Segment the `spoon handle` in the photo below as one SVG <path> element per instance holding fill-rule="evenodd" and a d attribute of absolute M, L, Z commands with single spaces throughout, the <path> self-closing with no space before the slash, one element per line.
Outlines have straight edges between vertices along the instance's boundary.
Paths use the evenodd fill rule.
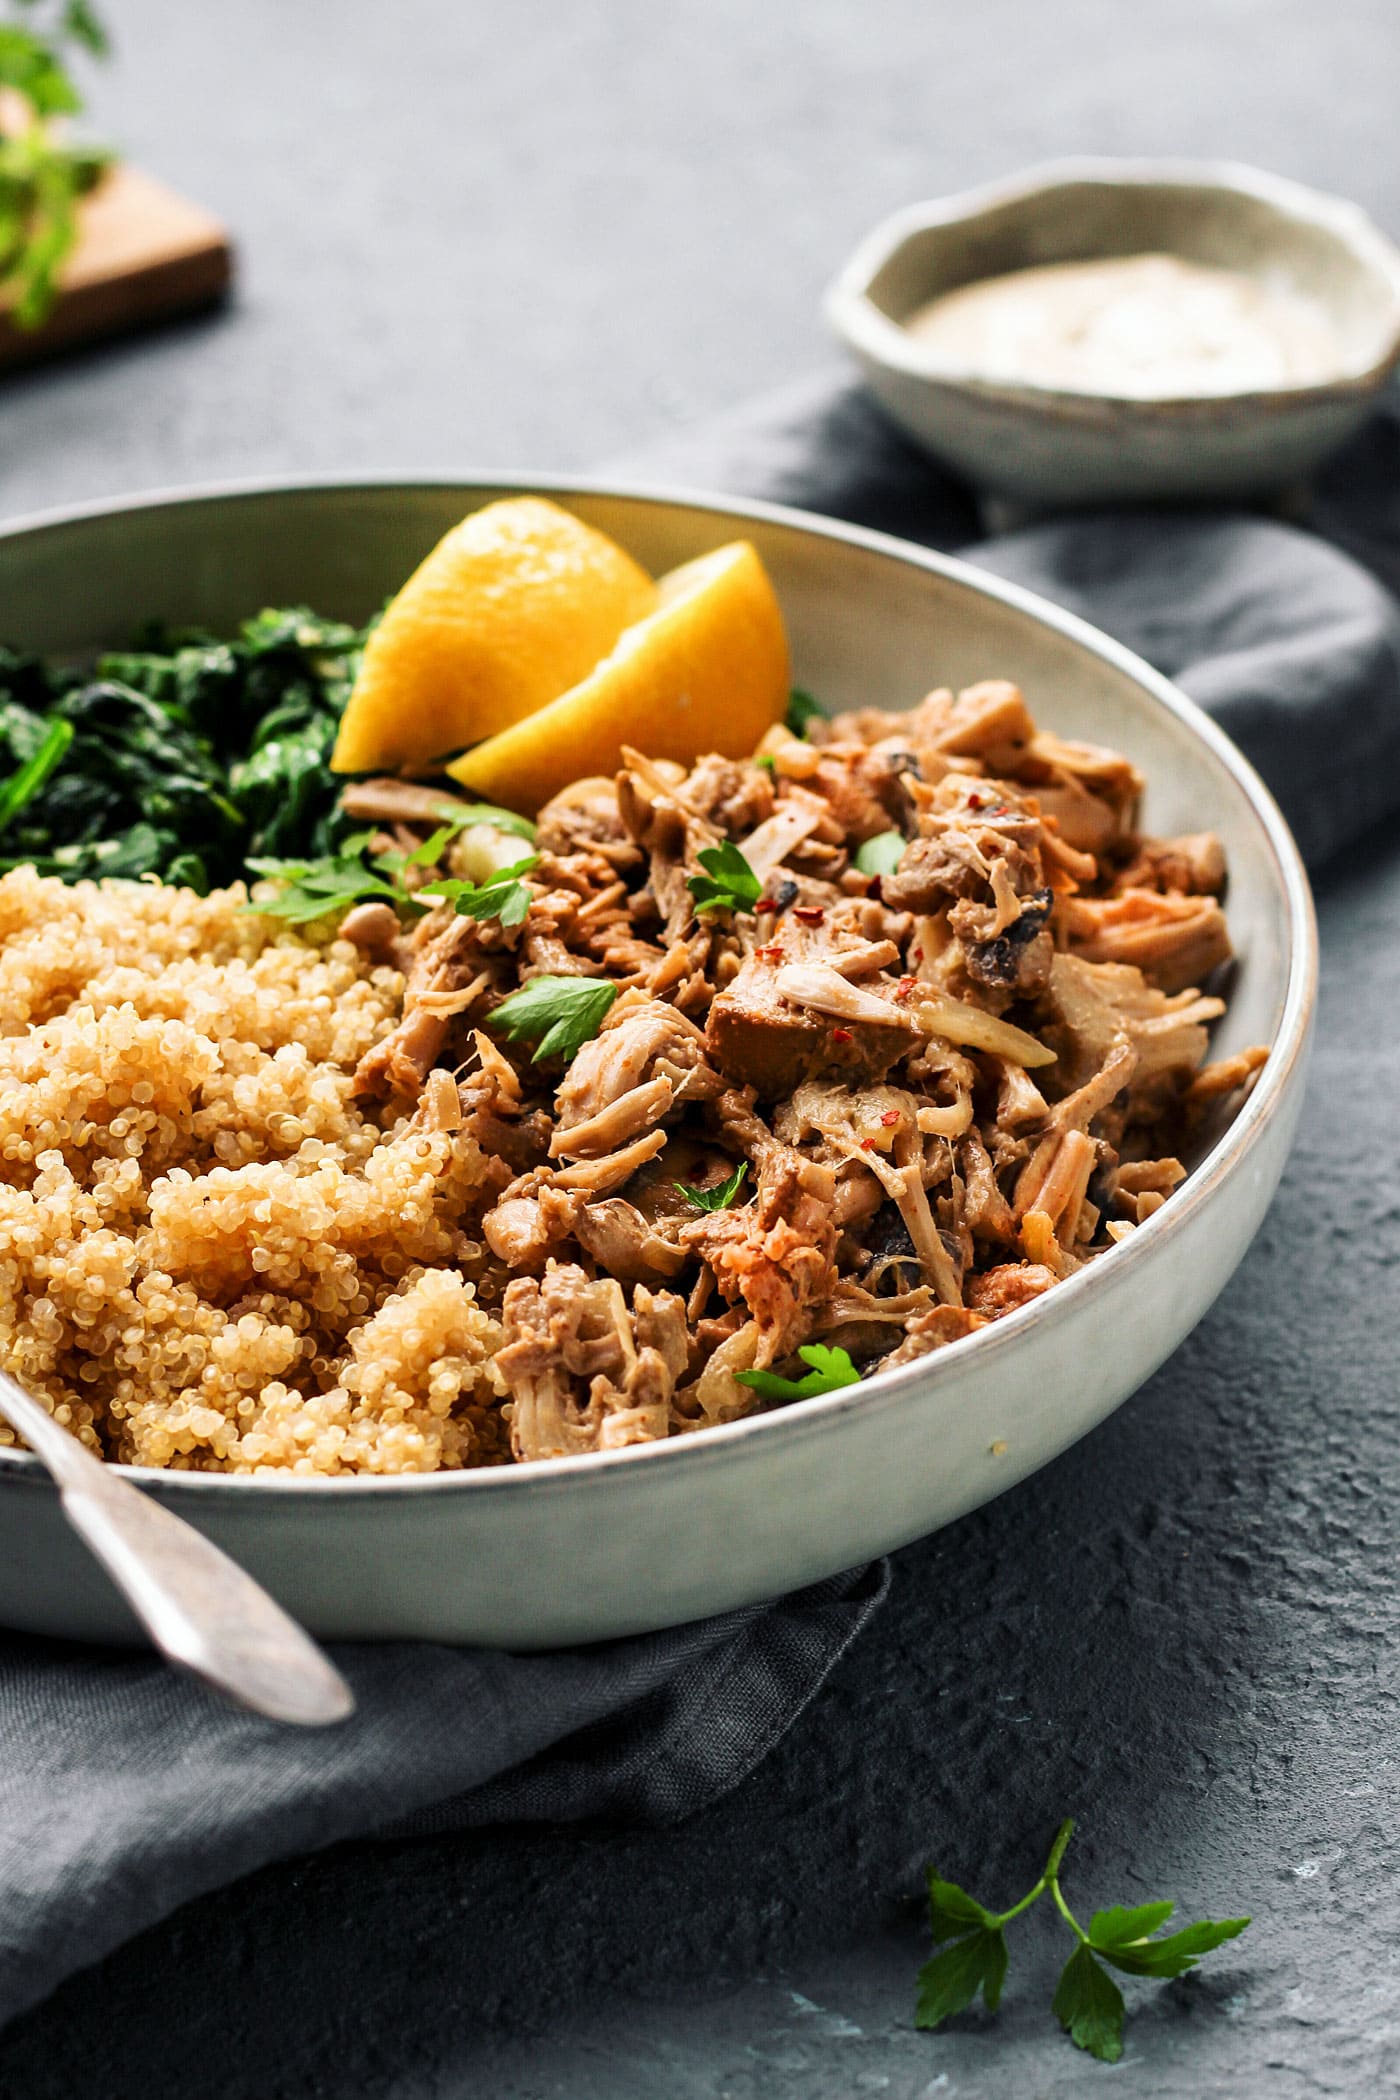
<path fill-rule="evenodd" d="M 327 1725 L 345 1719 L 355 1708 L 351 1689 L 320 1648 L 247 1573 L 196 1529 L 142 1492 L 89 1451 L 7 1374 L 0 1370 L 0 1413 L 21 1433 L 59 1487 L 65 1516 L 112 1578 L 156 1646 L 168 1658 L 238 1705 L 278 1721 L 307 1726 Z"/>

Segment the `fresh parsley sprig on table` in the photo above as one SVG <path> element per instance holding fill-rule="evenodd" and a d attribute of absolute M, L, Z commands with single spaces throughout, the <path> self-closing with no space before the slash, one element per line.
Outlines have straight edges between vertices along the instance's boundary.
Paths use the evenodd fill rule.
<path fill-rule="evenodd" d="M 717 846 L 701 850 L 696 857 L 705 873 L 688 878 L 687 885 L 694 898 L 697 913 L 703 914 L 718 910 L 752 911 L 762 894 L 762 884 L 742 852 L 729 840 Z"/>
<path fill-rule="evenodd" d="M 416 893 L 419 898 L 453 903 L 457 914 L 480 920 L 496 918 L 506 928 L 520 924 L 528 917 L 531 901 L 531 891 L 521 878 L 539 864 L 539 855 L 530 855 L 500 870 L 478 885 L 464 880 L 439 880 L 425 886 Z"/>
<path fill-rule="evenodd" d="M 706 1212 L 718 1212 L 730 1208 L 735 1201 L 748 1171 L 748 1161 L 740 1163 L 726 1180 L 706 1190 L 683 1183 L 675 1184 L 680 1193 L 699 1209 Z"/>
<path fill-rule="evenodd" d="M 512 1039 L 535 1043 L 532 1063 L 556 1056 L 569 1061 L 583 1044 L 597 1034 L 619 991 L 616 984 L 606 980 L 564 975 L 543 975 L 533 978 L 499 1004 L 488 1017 L 486 1025 Z"/>
<path fill-rule="evenodd" d="M 1008 1964 L 1004 1928 L 1047 1893 L 1077 1942 L 1060 1976 L 1051 2008 L 1075 2044 L 1105 2063 L 1121 2058 L 1125 2008 L 1124 1997 L 1103 1963 L 1130 1975 L 1167 1979 L 1195 1967 L 1201 1956 L 1243 1932 L 1251 1919 L 1205 1920 L 1162 1938 L 1153 1937 L 1173 1914 L 1173 1902 L 1157 1901 L 1129 1908 L 1115 1906 L 1096 1912 L 1086 1930 L 1070 1910 L 1060 1887 L 1059 1870 L 1075 1826 L 1071 1818 L 1062 1822 L 1041 1877 L 1022 1899 L 1003 1912 L 993 1914 L 960 1888 L 927 1870 L 931 1933 L 942 1949 L 919 1972 L 915 2020 L 919 2028 L 936 2029 L 944 2020 L 969 2008 L 980 1991 L 988 2011 L 997 2011 Z"/>
<path fill-rule="evenodd" d="M 798 1380 L 791 1380 L 767 1371 L 749 1370 L 736 1373 L 736 1379 L 767 1398 L 783 1401 L 802 1399 L 837 1390 L 860 1382 L 860 1374 L 846 1351 L 839 1347 L 810 1344 L 800 1348 L 796 1354 L 811 1367 L 807 1375 Z"/>

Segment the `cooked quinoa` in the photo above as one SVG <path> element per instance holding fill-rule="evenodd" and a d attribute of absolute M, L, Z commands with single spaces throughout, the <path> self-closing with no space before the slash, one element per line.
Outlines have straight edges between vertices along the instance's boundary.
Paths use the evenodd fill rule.
<path fill-rule="evenodd" d="M 145 1466 L 318 1474 L 411 1472 L 499 1462 L 510 1456 L 493 1358 L 502 1334 L 469 1279 L 480 1248 L 462 1228 L 487 1162 L 473 1137 L 355 1097 L 354 1068 L 402 1016 L 403 978 L 347 941 L 307 939 L 247 910 L 242 886 L 208 895 L 152 883 L 63 884 L 22 867 L 0 879 L 0 1359 L 91 1446 L 108 1457 Z"/>

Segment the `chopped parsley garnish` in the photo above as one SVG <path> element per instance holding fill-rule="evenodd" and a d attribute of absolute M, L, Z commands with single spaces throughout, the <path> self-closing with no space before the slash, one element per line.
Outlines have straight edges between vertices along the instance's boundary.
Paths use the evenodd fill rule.
<path fill-rule="evenodd" d="M 333 914 L 341 915 L 358 902 L 382 900 L 399 909 L 413 901 L 394 878 L 403 863 L 403 856 L 382 856 L 371 865 L 364 858 L 370 834 L 361 832 L 346 840 L 341 852 L 312 861 L 253 856 L 246 864 L 255 875 L 283 885 L 274 897 L 252 901 L 247 909 L 299 926 Z"/>
<path fill-rule="evenodd" d="M 517 926 L 527 918 L 531 901 L 531 892 L 521 878 L 538 865 L 539 855 L 530 855 L 499 871 L 480 884 L 456 880 L 442 880 L 426 885 L 416 893 L 416 898 L 452 902 L 458 914 L 480 920 L 496 918 L 505 927 Z"/>
<path fill-rule="evenodd" d="M 792 688 L 785 718 L 787 729 L 795 736 L 806 738 L 809 724 L 814 717 L 820 717 L 823 711 L 815 699 L 802 689 Z"/>
<path fill-rule="evenodd" d="M 998 2008 L 1008 1959 L 1004 1928 L 1047 1892 L 1077 1943 L 1061 1974 L 1051 2006 L 1075 2045 L 1110 2064 L 1120 2059 L 1126 2003 L 1103 1963 L 1130 1975 L 1166 1979 L 1192 1969 L 1203 1955 L 1245 1931 L 1249 1917 L 1202 1922 L 1161 1938 L 1152 1937 L 1174 1912 L 1172 1901 L 1156 1901 L 1129 1908 L 1116 1906 L 1095 1913 L 1086 1931 L 1070 1911 L 1059 1886 L 1059 1868 L 1075 1826 L 1069 1818 L 1060 1827 L 1043 1873 L 1028 1894 L 1004 1912 L 992 1913 L 958 1887 L 927 1870 L 931 1934 L 936 1944 L 948 1943 L 919 1972 L 915 2025 L 929 2030 L 970 2007 L 980 1991 L 989 2012 Z"/>
<path fill-rule="evenodd" d="M 610 981 L 584 977 L 543 975 L 532 979 L 500 1003 L 488 1017 L 487 1025 L 512 1039 L 535 1043 L 533 1063 L 556 1056 L 570 1061 L 582 1045 L 597 1034 L 618 993 L 618 986 Z"/>
<path fill-rule="evenodd" d="M 730 1177 L 721 1183 L 705 1190 L 683 1183 L 676 1184 L 680 1193 L 699 1209 L 706 1212 L 718 1212 L 730 1208 L 735 1201 L 748 1171 L 748 1162 L 741 1162 Z"/>
<path fill-rule="evenodd" d="M 751 1370 L 735 1373 L 737 1381 L 748 1386 L 766 1398 L 783 1401 L 802 1399 L 834 1391 L 860 1382 L 860 1374 L 845 1349 L 815 1344 L 802 1346 L 797 1352 L 802 1361 L 811 1367 L 807 1375 L 798 1380 L 791 1380 L 766 1371 Z"/>
<path fill-rule="evenodd" d="M 456 834 L 481 823 L 534 837 L 529 821 L 482 804 L 456 809 L 443 805 L 444 823 L 411 852 L 392 850 L 368 858 L 373 832 L 365 829 L 346 838 L 336 852 L 312 861 L 254 856 L 246 864 L 255 875 L 284 885 L 275 897 L 254 901 L 248 908 L 298 925 L 343 912 L 358 902 L 385 901 L 401 913 L 424 912 L 440 902 L 452 902 L 460 914 L 480 919 L 496 918 L 507 927 L 521 923 L 528 914 L 532 894 L 519 878 L 538 863 L 539 855 L 528 855 L 477 883 L 446 878 L 413 889 L 406 880 L 407 870 L 435 866 Z"/>
<path fill-rule="evenodd" d="M 903 856 L 907 842 L 898 830 L 889 830 L 864 841 L 858 848 L 854 857 L 854 865 L 860 872 L 872 876 L 889 874 L 894 872 Z"/>
<path fill-rule="evenodd" d="M 697 914 L 720 910 L 751 912 L 762 894 L 762 885 L 743 854 L 732 842 L 726 841 L 715 847 L 701 850 L 696 857 L 705 873 L 688 878 L 687 885 L 695 900 Z"/>
<path fill-rule="evenodd" d="M 450 837 L 463 830 L 478 825 L 489 825 L 498 830 L 519 836 L 533 844 L 536 834 L 536 826 L 531 820 L 515 812 L 495 806 L 479 803 L 460 805 L 445 800 L 439 811 L 444 823 L 443 837 Z"/>

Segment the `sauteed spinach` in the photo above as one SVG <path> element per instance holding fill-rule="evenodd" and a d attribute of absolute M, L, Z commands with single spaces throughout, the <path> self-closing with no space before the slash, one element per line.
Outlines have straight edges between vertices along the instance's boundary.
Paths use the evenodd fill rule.
<path fill-rule="evenodd" d="M 73 881 L 87 877 L 156 875 L 203 890 L 236 879 L 258 856 L 316 857 L 330 852 L 350 827 L 334 808 L 340 783 L 327 763 L 364 639 L 363 632 L 295 608 L 262 612 L 227 643 L 199 633 L 148 630 L 131 651 L 103 655 L 88 671 L 56 668 L 33 656 L 0 647 L 0 871 L 33 860 L 41 873 Z"/>

